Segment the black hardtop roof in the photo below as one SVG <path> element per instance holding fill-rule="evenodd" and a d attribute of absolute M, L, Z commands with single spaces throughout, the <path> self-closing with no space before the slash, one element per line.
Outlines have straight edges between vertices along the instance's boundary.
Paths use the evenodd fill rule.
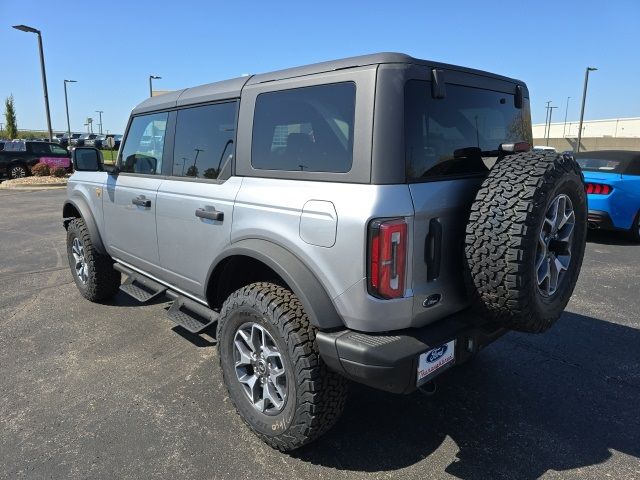
<path fill-rule="evenodd" d="M 583 158 L 588 159 L 592 159 L 615 160 L 625 162 L 640 162 L 640 151 L 614 150 L 601 150 L 599 151 L 586 151 L 575 154 L 575 158 L 579 159 Z"/>
<path fill-rule="evenodd" d="M 249 76 L 240 77 L 171 92 L 147 99 L 134 108 L 132 114 L 143 113 L 171 108 L 179 106 L 239 97 L 243 86 L 291 78 L 299 77 L 332 71 L 371 65 L 398 63 L 422 65 L 450 70 L 454 70 L 503 80 L 524 85 L 524 83 L 519 80 L 469 68 L 426 60 L 418 59 L 402 53 L 384 52 L 329 61 Z"/>

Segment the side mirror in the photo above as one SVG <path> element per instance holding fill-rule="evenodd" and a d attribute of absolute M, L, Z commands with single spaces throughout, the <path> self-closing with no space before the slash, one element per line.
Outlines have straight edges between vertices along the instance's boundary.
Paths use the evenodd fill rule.
<path fill-rule="evenodd" d="M 103 161 L 102 154 L 98 149 L 85 147 L 78 147 L 73 151 L 72 156 L 74 168 L 77 171 L 103 171 Z"/>

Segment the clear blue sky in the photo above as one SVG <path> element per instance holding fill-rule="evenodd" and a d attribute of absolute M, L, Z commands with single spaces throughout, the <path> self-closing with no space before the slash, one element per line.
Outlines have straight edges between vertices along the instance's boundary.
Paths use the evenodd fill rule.
<path fill-rule="evenodd" d="M 590 65 L 600 69 L 591 75 L 585 119 L 640 116 L 640 0 L 438 1 L 244 1 L 113 1 L 105 2 L 67 1 L 0 0 L 0 43 L 3 52 L 0 73 L 0 100 L 14 94 L 20 128 L 46 128 L 36 36 L 11 29 L 11 25 L 24 23 L 43 31 L 53 129 L 66 130 L 63 78 L 79 80 L 69 88 L 72 130 L 82 130 L 86 116 L 96 116 L 94 110 L 104 110 L 103 125 L 112 132 L 123 132 L 130 109 L 148 95 L 148 74 L 163 76 L 155 85 L 157 89 L 177 89 L 238 76 L 377 51 L 399 51 L 418 57 L 482 69 L 522 79 L 530 88 L 534 123 L 544 122 L 546 100 L 561 108 L 554 111 L 554 120 L 563 120 L 566 97 L 570 95 L 569 120 L 578 118 L 585 66 Z"/>

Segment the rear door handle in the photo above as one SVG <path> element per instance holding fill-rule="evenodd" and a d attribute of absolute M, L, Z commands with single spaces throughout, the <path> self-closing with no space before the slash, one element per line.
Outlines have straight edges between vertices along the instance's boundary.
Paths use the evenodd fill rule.
<path fill-rule="evenodd" d="M 132 199 L 132 204 L 146 208 L 150 208 L 151 206 L 151 200 L 146 198 L 143 194 L 139 196 Z"/>
<path fill-rule="evenodd" d="M 213 220 L 222 222 L 224 218 L 224 212 L 215 210 L 215 207 L 208 207 L 209 209 L 202 208 L 196 209 L 195 213 L 196 217 Z"/>

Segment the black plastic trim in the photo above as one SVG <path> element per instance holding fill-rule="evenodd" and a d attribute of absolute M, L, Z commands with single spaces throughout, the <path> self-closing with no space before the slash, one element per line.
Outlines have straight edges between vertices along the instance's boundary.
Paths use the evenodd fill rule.
<path fill-rule="evenodd" d="M 491 324 L 488 324 L 468 309 L 422 328 L 394 331 L 382 334 L 369 334 L 346 329 L 334 332 L 317 332 L 316 339 L 321 356 L 328 367 L 354 381 L 379 389 L 395 393 L 410 393 L 416 389 L 417 361 L 420 354 L 455 339 L 456 343 L 456 364 L 463 363 L 485 346 L 502 336 L 507 330 Z"/>
<path fill-rule="evenodd" d="M 66 205 L 71 205 L 79 212 L 87 227 L 93 245 L 100 254 L 105 254 L 107 253 L 101 238 L 97 224 L 89 207 L 83 197 L 74 196 L 66 200 L 63 209 L 63 213 Z"/>
<path fill-rule="evenodd" d="M 427 266 L 427 281 L 431 282 L 438 278 L 440 274 L 440 270 L 442 251 L 442 225 L 437 218 L 432 218 L 429 223 L 429 230 L 425 240 L 425 262 Z"/>
<path fill-rule="evenodd" d="M 206 282 L 207 288 L 215 270 L 223 260 L 233 256 L 243 256 L 252 258 L 265 264 L 281 277 L 301 302 L 312 324 L 321 329 L 330 329 L 343 328 L 344 324 L 331 299 L 321 283 L 309 268 L 298 258 L 288 251 L 276 244 L 262 239 L 244 239 L 233 244 L 216 258 L 210 268 Z"/>

